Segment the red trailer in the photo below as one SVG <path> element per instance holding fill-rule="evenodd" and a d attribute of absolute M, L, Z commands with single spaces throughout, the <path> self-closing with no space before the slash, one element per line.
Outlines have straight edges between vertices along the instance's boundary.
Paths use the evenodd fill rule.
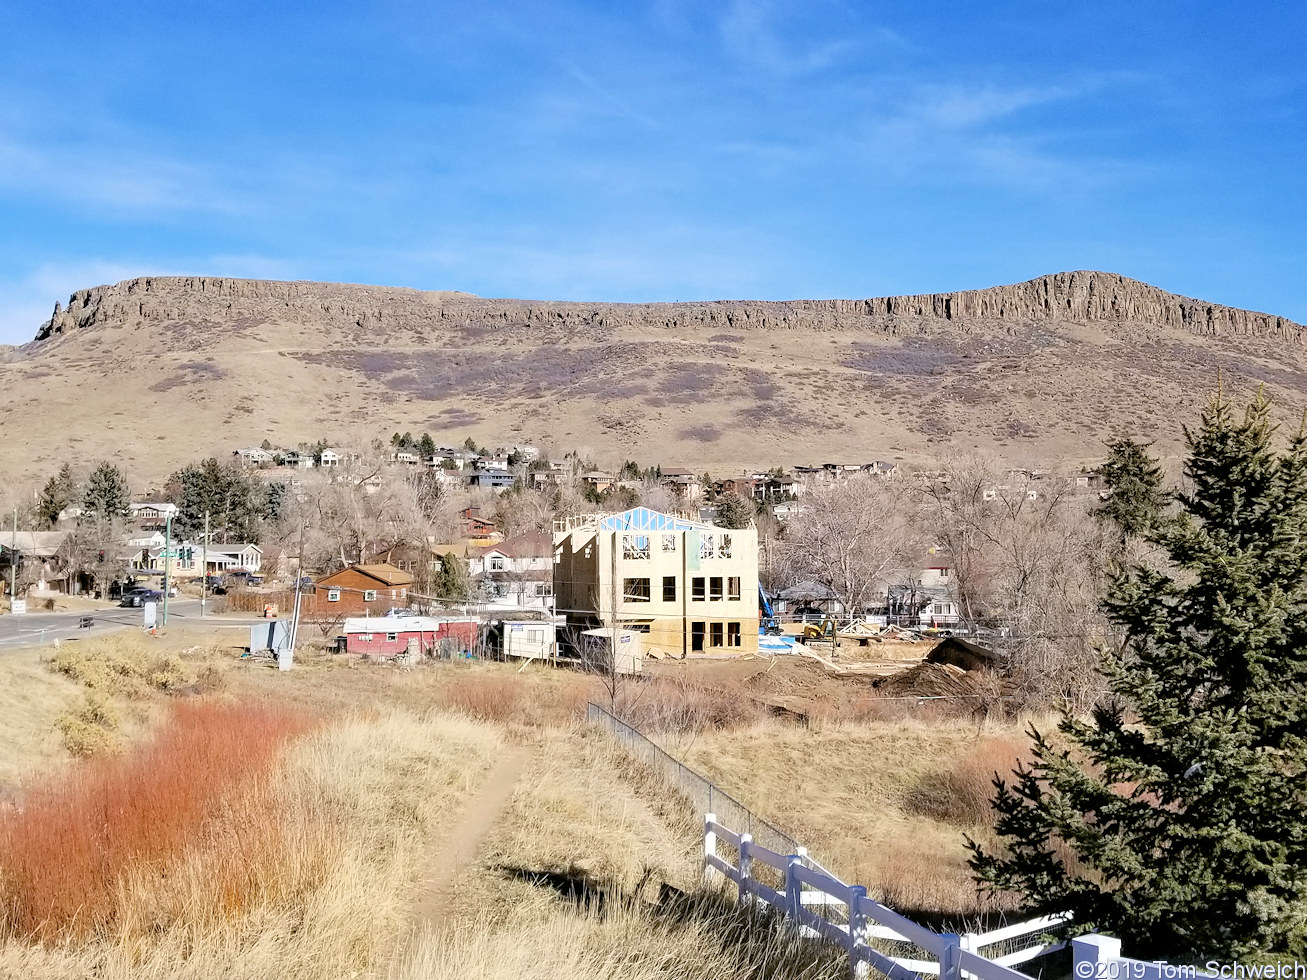
<path fill-rule="evenodd" d="M 456 654 L 471 650 L 476 642 L 479 620 L 471 617 L 457 617 L 413 616 L 407 617 L 363 617 L 346 619 L 344 625 L 346 653 L 380 658 L 393 657 L 408 650 L 410 640 L 416 640 L 419 655 Z"/>

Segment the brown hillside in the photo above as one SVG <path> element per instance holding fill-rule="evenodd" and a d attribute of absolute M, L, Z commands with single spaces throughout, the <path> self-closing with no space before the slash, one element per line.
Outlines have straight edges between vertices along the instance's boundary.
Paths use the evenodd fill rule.
<path fill-rule="evenodd" d="M 1307 404 L 1302 326 L 1279 317 L 1183 298 L 1116 274 L 1074 271 L 979 291 L 860 300 L 611 304 L 482 299 L 465 294 L 338 284 L 194 278 L 143 278 L 76 292 L 26 346 L 0 353 L 0 380 L 8 407 L 0 422 L 0 468 L 29 477 L 52 471 L 62 459 L 118 458 L 142 478 L 159 478 L 185 460 L 268 439 L 282 445 L 430 430 L 439 442 L 480 441 L 588 448 L 601 462 L 630 458 L 714 469 L 848 458 L 925 459 L 976 447 L 1015 460 L 1076 462 L 1100 456 L 1102 439 L 1123 432 L 1156 439 L 1164 450 L 1178 446 L 1179 424 L 1200 406 L 1221 367 L 1233 387 L 1265 383 L 1290 410 Z"/>

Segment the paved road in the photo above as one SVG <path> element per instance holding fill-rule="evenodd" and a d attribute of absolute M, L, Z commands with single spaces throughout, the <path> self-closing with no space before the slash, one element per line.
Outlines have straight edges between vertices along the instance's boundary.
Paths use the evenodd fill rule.
<path fill-rule="evenodd" d="M 0 649 L 49 643 L 54 639 L 78 639 L 100 635 L 128 628 L 143 628 L 143 609 L 137 608 L 115 607 L 88 612 L 34 613 L 18 616 L 0 615 Z M 198 599 L 179 598 L 169 600 L 169 624 L 176 626 L 214 626 L 247 630 L 250 624 L 262 621 L 259 617 L 240 618 L 212 617 L 200 618 L 200 603 Z M 89 629 L 81 629 L 78 624 L 83 616 L 91 616 L 95 624 Z M 162 604 L 157 617 L 162 622 Z"/>

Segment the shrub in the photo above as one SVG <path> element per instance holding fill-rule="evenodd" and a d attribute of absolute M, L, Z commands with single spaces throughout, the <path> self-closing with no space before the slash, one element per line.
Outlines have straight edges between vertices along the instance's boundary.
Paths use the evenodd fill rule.
<path fill-rule="evenodd" d="M 702 686 L 680 678 L 672 679 L 661 678 L 623 684 L 618 689 L 615 713 L 626 722 L 645 732 L 690 733 L 729 728 L 756 723 L 764 717 L 765 709 L 742 687 Z"/>
<path fill-rule="evenodd" d="M 66 934 L 86 935 L 106 927 L 117 919 L 121 883 L 130 875 L 166 873 L 229 801 L 254 788 L 264 779 L 278 750 L 288 738 L 308 728 L 308 718 L 262 704 L 221 705 L 201 702 L 181 702 L 153 738 L 126 755 L 95 757 L 61 777 L 28 793 L 21 808 L 0 817 L 0 880 L 4 880 L 5 896 L 0 932 L 46 939 Z"/>
<path fill-rule="evenodd" d="M 175 693 L 196 692 L 206 683 L 212 683 L 217 675 L 211 666 L 197 670 L 196 665 L 174 654 L 166 654 L 152 650 L 134 638 L 113 637 L 96 643 L 65 647 L 49 661 L 50 668 L 79 682 L 94 691 L 137 699 L 147 698 L 152 692 Z"/>
<path fill-rule="evenodd" d="M 987 738 L 977 742 L 945 771 L 934 773 L 919 782 L 908 795 L 906 806 L 910 812 L 967 826 L 990 825 L 994 817 L 991 802 L 995 792 L 993 782 L 995 776 L 1009 777 L 1019 761 L 1027 761 L 1031 758 L 1028 743 L 1010 738 Z"/>
<path fill-rule="evenodd" d="M 101 694 L 92 692 L 87 694 L 80 705 L 61 714 L 54 722 L 54 727 L 60 732 L 65 749 L 74 756 L 83 757 L 101 753 L 116 746 L 117 742 L 115 735 L 120 723 L 118 712 L 111 702 Z"/>

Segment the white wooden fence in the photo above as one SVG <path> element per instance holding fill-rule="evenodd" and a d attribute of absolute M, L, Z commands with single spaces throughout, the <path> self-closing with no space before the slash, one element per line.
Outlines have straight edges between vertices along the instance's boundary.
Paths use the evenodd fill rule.
<path fill-rule="evenodd" d="M 925 975 L 937 976 L 942 980 L 1030 980 L 1012 967 L 1064 947 L 1064 942 L 1044 942 L 1043 936 L 1069 922 L 1068 916 L 1050 916 L 978 934 L 941 934 L 925 928 L 866 896 L 863 886 L 848 885 L 813 861 L 800 847 L 797 854 L 781 854 L 753 842 L 749 833 L 738 833 L 718 823 L 714 813 L 705 816 L 704 849 L 704 873 L 707 881 L 719 874 L 737 885 L 740 902 L 768 905 L 782 912 L 803 934 L 828 939 L 849 953 L 851 975 L 862 978 L 871 967 L 893 980 L 920 980 Z M 1033 941 L 992 959 L 980 954 L 982 949 L 1032 937 Z M 868 944 L 876 940 L 881 945 L 902 944 L 920 949 L 918 957 L 892 955 Z M 781 888 L 769 886 L 754 873 L 757 865 L 772 869 Z M 720 844 L 736 851 L 734 863 L 717 852 Z"/>

